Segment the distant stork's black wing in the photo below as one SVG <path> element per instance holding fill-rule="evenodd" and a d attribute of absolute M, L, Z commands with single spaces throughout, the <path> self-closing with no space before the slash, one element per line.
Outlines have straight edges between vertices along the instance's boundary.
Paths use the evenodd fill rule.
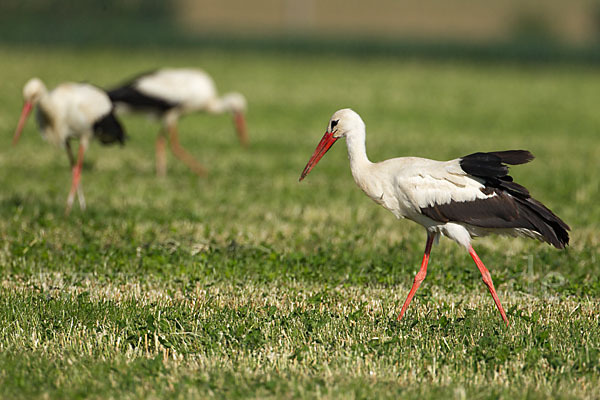
<path fill-rule="evenodd" d="M 129 81 L 121 86 L 107 91 L 111 101 L 115 104 L 123 103 L 135 111 L 149 111 L 158 114 L 162 114 L 171 109 L 177 106 L 177 104 L 162 98 L 145 93 L 139 89 L 137 84 L 139 80 L 150 76 L 155 72 L 150 72 L 138 76 Z"/>
<path fill-rule="evenodd" d="M 522 150 L 501 151 L 503 152 L 475 153 L 464 157 L 459 160 L 460 166 L 464 172 L 483 181 L 484 187 L 481 191 L 490 197 L 475 199 L 471 201 L 453 201 L 443 204 L 436 204 L 421 208 L 421 213 L 436 221 L 445 222 L 460 222 L 483 228 L 500 229 L 526 229 L 538 233 L 549 243 L 558 248 L 564 248 L 569 242 L 568 225 L 540 202 L 530 196 L 529 191 L 524 187 L 514 182 L 512 178 L 508 173 L 508 164 L 515 165 L 526 163 L 534 158 L 530 152 Z"/>

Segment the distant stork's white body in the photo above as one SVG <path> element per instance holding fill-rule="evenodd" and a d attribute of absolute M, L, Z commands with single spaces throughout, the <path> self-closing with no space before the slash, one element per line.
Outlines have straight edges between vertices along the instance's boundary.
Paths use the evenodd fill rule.
<path fill-rule="evenodd" d="M 390 211 L 398 218 L 407 218 L 424 226 L 427 232 L 427 241 L 422 264 L 398 318 L 401 319 L 419 286 L 425 277 L 431 247 L 437 236 L 444 235 L 464 246 L 474 260 L 506 324 L 508 320 L 494 288 L 490 274 L 471 246 L 471 237 L 495 233 L 530 237 L 547 242 L 560 249 L 569 243 L 568 226 L 540 202 L 532 198 L 524 187 L 512 181 L 505 164 L 522 164 L 534 159 L 528 151 L 517 150 L 487 153 L 477 153 L 450 161 L 441 161 L 412 157 L 396 158 L 377 163 L 372 162 L 367 158 L 365 142 L 365 124 L 357 113 L 349 109 L 342 109 L 333 114 L 325 134 L 301 175 L 300 181 L 308 174 L 338 138 L 345 137 L 353 177 L 358 186 L 374 201 Z"/>
<path fill-rule="evenodd" d="M 26 122 L 27 118 L 33 107 L 37 105 L 37 121 L 43 137 L 48 141 L 59 147 L 65 148 L 72 170 L 72 186 L 67 200 L 66 215 L 70 212 L 76 191 L 82 209 L 85 209 L 85 200 L 80 183 L 81 171 L 84 153 L 93 137 L 97 138 L 104 144 L 111 144 L 117 142 L 123 143 L 125 138 L 124 132 L 120 124 L 113 114 L 113 106 L 107 94 L 100 89 L 92 85 L 83 83 L 64 83 L 49 92 L 43 82 L 37 78 L 33 78 L 26 83 L 23 90 L 24 105 L 13 140 L 13 145 L 17 143 Z M 74 157 L 70 143 L 72 139 L 79 139 L 79 149 L 77 161 Z"/>
<path fill-rule="evenodd" d="M 166 159 L 165 148 L 168 134 L 170 143 L 173 153 L 185 163 L 191 170 L 199 175 L 205 175 L 207 170 L 180 146 L 177 133 L 177 121 L 182 115 L 194 112 L 204 112 L 216 114 L 227 112 L 232 113 L 241 145 L 247 146 L 248 140 L 244 115 L 247 106 L 245 98 L 240 93 L 230 93 L 219 97 L 214 83 L 210 76 L 202 70 L 192 69 L 163 69 L 138 76 L 125 84 L 108 92 L 111 99 L 116 106 L 120 110 L 148 113 L 162 119 L 163 127 L 160 131 L 156 141 L 156 169 L 159 176 L 166 176 Z"/>

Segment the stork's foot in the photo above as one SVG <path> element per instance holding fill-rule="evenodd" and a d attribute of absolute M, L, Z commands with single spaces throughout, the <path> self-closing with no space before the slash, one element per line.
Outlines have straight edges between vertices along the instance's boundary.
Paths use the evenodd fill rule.
<path fill-rule="evenodd" d="M 72 199 L 70 195 L 69 198 L 68 197 L 67 202 L 64 214 L 65 216 L 69 216 L 71 211 L 74 199 L 74 198 Z"/>

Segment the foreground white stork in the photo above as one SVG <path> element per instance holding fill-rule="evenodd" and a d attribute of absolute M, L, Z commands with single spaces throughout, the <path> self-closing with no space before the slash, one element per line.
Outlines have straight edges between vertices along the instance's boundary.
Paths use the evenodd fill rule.
<path fill-rule="evenodd" d="M 13 146 L 17 143 L 24 127 L 28 116 L 35 105 L 37 105 L 37 118 L 38 124 L 44 138 L 55 145 L 65 148 L 72 170 L 72 183 L 67 202 L 65 213 L 70 213 L 76 191 L 81 209 L 85 209 L 85 200 L 80 183 L 80 179 L 84 153 L 93 137 L 97 138 L 104 144 L 111 144 L 117 142 L 123 143 L 125 138 L 124 132 L 121 125 L 113 114 L 113 107 L 106 93 L 93 85 L 82 83 L 64 83 L 49 92 L 43 82 L 37 78 L 31 78 L 23 88 L 24 104 L 13 140 Z M 79 139 L 79 147 L 78 156 L 76 162 L 69 142 L 73 139 Z"/>
<path fill-rule="evenodd" d="M 440 235 L 446 236 L 465 247 L 475 262 L 506 324 L 508 320 L 494 288 L 490 273 L 479 258 L 471 245 L 471 237 L 493 233 L 524 236 L 544 241 L 560 249 L 564 248 L 569 242 L 569 226 L 540 202 L 531 197 L 527 189 L 513 181 L 505 164 L 513 165 L 527 163 L 534 158 L 529 151 L 516 150 L 486 153 L 476 153 L 451 161 L 438 161 L 414 157 L 396 158 L 373 164 L 367 157 L 365 143 L 365 124 L 357 113 L 350 109 L 343 109 L 334 113 L 328 124 L 327 130 L 302 173 L 300 181 L 306 176 L 335 142 L 342 137 L 346 138 L 351 170 L 356 184 L 374 201 L 393 213 L 398 218 L 407 218 L 424 226 L 427 232 L 427 240 L 422 264 L 398 318 L 401 319 L 419 286 L 426 276 L 427 265 L 433 241 Z"/>
<path fill-rule="evenodd" d="M 148 113 L 162 119 L 163 126 L 156 140 L 156 163 L 157 175 L 162 176 L 166 175 L 166 159 L 165 148 L 167 131 L 173 153 L 187 165 L 192 171 L 199 175 L 205 175 L 207 170 L 179 145 L 177 130 L 177 121 L 181 115 L 194 112 L 220 113 L 232 112 L 239 139 L 243 146 L 247 146 L 248 140 L 244 114 L 247 106 L 245 98 L 240 93 L 229 93 L 219 98 L 213 81 L 209 75 L 203 71 L 194 69 L 162 69 L 138 76 L 120 87 L 108 91 L 111 100 L 120 108 L 131 111 Z"/>

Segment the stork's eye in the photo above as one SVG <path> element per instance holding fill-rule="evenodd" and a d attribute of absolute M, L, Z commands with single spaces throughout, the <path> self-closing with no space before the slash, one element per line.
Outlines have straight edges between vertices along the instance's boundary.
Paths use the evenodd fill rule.
<path fill-rule="evenodd" d="M 331 121 L 331 128 L 333 129 L 338 124 L 339 120 L 335 120 Z"/>

